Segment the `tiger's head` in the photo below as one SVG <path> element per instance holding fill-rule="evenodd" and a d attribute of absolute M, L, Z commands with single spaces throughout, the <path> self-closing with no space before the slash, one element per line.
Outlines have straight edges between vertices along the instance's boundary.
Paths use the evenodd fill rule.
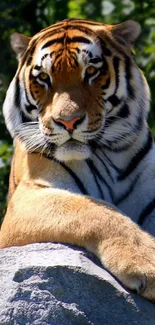
<path fill-rule="evenodd" d="M 58 23 L 42 30 L 31 38 L 17 33 L 13 34 L 11 40 L 12 48 L 16 53 L 19 61 L 18 70 L 7 92 L 3 110 L 7 127 L 13 137 L 17 135 L 24 143 L 28 151 L 37 151 L 61 161 L 88 159 L 96 146 L 108 146 L 117 150 L 121 145 L 123 140 L 129 145 L 128 134 L 132 138 L 133 129 L 140 127 L 147 115 L 149 94 L 146 82 L 133 60 L 131 52 L 134 41 L 138 37 L 140 30 L 138 23 L 129 21 L 116 25 L 106 25 L 89 21 L 76 19 L 69 19 Z"/>

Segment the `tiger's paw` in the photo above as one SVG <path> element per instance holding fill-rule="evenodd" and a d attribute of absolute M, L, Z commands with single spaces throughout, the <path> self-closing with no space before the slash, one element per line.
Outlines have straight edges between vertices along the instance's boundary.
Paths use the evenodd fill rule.
<path fill-rule="evenodd" d="M 150 242 L 140 243 L 133 244 L 127 241 L 127 239 L 113 238 L 115 239 L 105 241 L 100 248 L 100 258 L 104 266 L 118 279 L 119 279 L 124 286 L 131 290 L 136 291 L 136 293 L 152 301 L 155 301 L 155 241 L 151 238 Z"/>
<path fill-rule="evenodd" d="M 148 266 L 146 263 L 146 266 L 141 268 L 132 268 L 130 265 L 129 270 L 130 271 L 124 270 L 124 275 L 123 272 L 122 272 L 119 277 L 121 281 L 125 286 L 131 290 L 135 291 L 138 294 L 150 300 L 155 302 L 155 265 L 153 269 L 152 266 L 148 264 Z"/>

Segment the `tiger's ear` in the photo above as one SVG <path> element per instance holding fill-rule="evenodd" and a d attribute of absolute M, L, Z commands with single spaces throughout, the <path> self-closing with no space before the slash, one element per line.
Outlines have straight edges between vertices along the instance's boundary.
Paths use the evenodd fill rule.
<path fill-rule="evenodd" d="M 140 25 L 136 22 L 131 20 L 129 20 L 122 23 L 115 25 L 111 25 L 107 28 L 109 29 L 111 33 L 113 38 L 123 46 L 126 46 L 132 48 L 141 31 Z"/>
<path fill-rule="evenodd" d="M 29 43 L 31 39 L 32 38 L 19 33 L 13 33 L 11 36 L 11 46 L 15 53 L 16 53 L 18 60 L 19 60 L 27 48 Z"/>

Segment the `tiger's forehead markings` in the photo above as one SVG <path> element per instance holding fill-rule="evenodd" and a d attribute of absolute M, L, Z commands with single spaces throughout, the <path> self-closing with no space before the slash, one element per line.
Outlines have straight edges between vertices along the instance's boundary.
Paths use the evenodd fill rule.
<path fill-rule="evenodd" d="M 81 46 L 80 50 L 81 50 L 78 56 L 79 58 L 80 63 L 84 63 L 86 66 L 89 62 L 89 64 L 94 64 L 99 67 L 102 61 L 102 52 L 100 46 L 95 42 L 93 43 L 89 45 Z"/>
<path fill-rule="evenodd" d="M 91 40 L 85 37 L 79 36 L 75 36 L 71 38 L 68 36 L 65 37 L 65 34 L 64 36 L 59 38 L 55 38 L 49 41 L 43 45 L 41 49 L 43 50 L 45 48 L 49 47 L 54 44 L 54 45 L 58 44 L 62 44 L 66 45 L 72 43 L 83 43 L 90 44 L 92 43 Z"/>
<path fill-rule="evenodd" d="M 43 61 L 42 58 L 39 54 L 37 57 L 37 63 L 38 64 L 34 65 L 32 72 L 33 76 L 35 76 L 35 77 L 39 75 L 40 71 L 47 72 L 50 74 L 51 70 L 52 63 L 52 59 L 49 53 L 48 55 L 47 53 L 46 57 L 45 55 Z"/>
<path fill-rule="evenodd" d="M 56 34 L 60 35 L 60 33 L 66 33 L 70 32 L 76 34 L 76 32 L 84 34 L 85 37 L 85 35 L 94 36 L 95 34 L 95 33 L 89 26 L 89 24 L 76 24 L 76 21 L 74 21 L 70 24 L 71 23 L 67 24 L 65 23 L 60 25 L 58 24 L 53 25 L 47 28 L 42 30 L 34 36 L 34 39 L 38 39 L 38 36 L 42 42 L 53 36 L 56 36 Z"/>
<path fill-rule="evenodd" d="M 62 53 L 65 49 L 67 52 L 69 57 L 73 59 L 76 66 L 80 63 L 83 67 L 88 64 L 95 64 L 96 67 L 101 67 L 102 63 L 102 50 L 99 41 L 93 37 L 89 35 L 85 37 L 81 35 L 77 36 L 72 36 L 68 34 L 70 31 L 61 33 L 59 37 L 54 36 L 54 38 L 50 39 L 40 47 L 38 47 L 36 54 L 35 67 L 37 66 L 41 67 L 46 71 L 50 73 L 53 64 L 58 58 L 62 56 Z M 38 69 L 33 68 L 36 70 Z M 78 47 L 78 52 L 77 50 Z M 36 73 L 37 75 L 37 70 Z"/>

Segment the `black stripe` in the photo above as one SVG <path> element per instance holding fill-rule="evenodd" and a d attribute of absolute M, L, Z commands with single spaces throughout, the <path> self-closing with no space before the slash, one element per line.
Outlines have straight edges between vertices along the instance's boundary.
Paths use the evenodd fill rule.
<path fill-rule="evenodd" d="M 62 58 L 63 49 L 62 51 L 62 49 L 60 50 L 56 53 L 55 54 L 54 65 L 56 65 L 56 62 L 60 59 L 58 58 Z M 53 51 L 53 53 L 54 53 L 54 52 Z M 53 68 L 53 65 L 52 66 Z"/>
<path fill-rule="evenodd" d="M 120 60 L 119 58 L 115 56 L 113 59 L 113 62 L 115 74 L 115 87 L 114 94 L 112 95 L 108 98 L 107 99 L 113 106 L 117 106 L 119 105 L 121 101 L 115 94 L 117 91 L 119 84 L 119 64 Z M 110 83 L 110 79 L 111 78 L 107 79 L 106 83 L 103 87 L 102 85 L 102 89 L 104 89 L 108 87 L 109 87 Z"/>
<path fill-rule="evenodd" d="M 129 195 L 133 192 L 135 186 L 138 180 L 140 179 L 141 175 L 143 172 L 140 172 L 136 177 L 132 183 L 130 185 L 127 191 L 125 193 L 124 192 L 122 196 L 115 200 L 114 204 L 117 206 L 122 203 L 125 199 L 127 199 Z"/>
<path fill-rule="evenodd" d="M 71 64 L 71 66 L 76 67 L 74 66 L 78 67 L 79 65 L 78 61 L 77 60 L 77 56 L 75 52 L 71 51 L 68 49 L 68 55 L 69 53 L 68 60 L 70 60 Z M 72 61 L 74 61 L 74 65 L 73 62 Z"/>
<path fill-rule="evenodd" d="M 68 49 L 68 51 L 67 51 L 70 56 L 74 59 L 76 60 L 77 59 L 77 55 L 75 51 Z"/>
<path fill-rule="evenodd" d="M 96 33 L 91 30 L 82 26 L 67 26 L 63 28 L 63 33 L 64 31 L 65 30 L 70 29 L 70 30 L 79 32 L 79 31 L 84 33 L 84 34 L 88 35 L 92 37 L 95 35 L 96 38 Z M 44 34 L 40 37 L 40 42 L 42 42 L 46 40 L 48 38 L 54 36 L 52 35 L 56 36 L 54 37 L 59 36 L 60 32 L 61 32 L 62 35 L 62 30 L 57 29 L 59 30 L 50 31 Z M 56 35 L 57 34 L 59 35 Z"/>
<path fill-rule="evenodd" d="M 79 43 L 92 44 L 92 42 L 88 39 L 84 37 L 80 36 L 76 36 L 71 38 L 67 37 L 66 42 L 69 43 L 75 43 L 73 42 L 77 43 L 75 42 Z"/>
<path fill-rule="evenodd" d="M 31 106 L 31 103 L 28 96 L 26 87 L 25 76 L 25 71 L 24 73 L 23 79 L 24 87 L 24 88 L 26 99 L 29 105 Z M 31 74 L 30 72 L 29 77 Z M 32 70 L 32 69 L 31 68 L 31 70 Z M 34 98 L 34 97 L 33 96 L 33 98 Z"/>
<path fill-rule="evenodd" d="M 113 107 L 118 106 L 121 102 L 121 101 L 115 94 L 110 96 L 107 98 L 107 102 L 108 100 L 112 105 Z"/>
<path fill-rule="evenodd" d="M 21 60 L 21 69 L 23 66 L 25 62 L 27 67 L 28 66 L 31 64 L 33 57 L 34 52 L 36 48 L 37 40 L 34 40 L 31 44 L 31 48 L 28 48 L 24 54 Z"/>
<path fill-rule="evenodd" d="M 115 82 L 116 84 L 115 89 L 115 93 L 117 91 L 119 84 L 119 65 L 120 59 L 119 58 L 115 56 L 113 59 L 113 63 L 115 72 L 116 79 Z"/>
<path fill-rule="evenodd" d="M 117 115 L 115 116 L 111 116 L 107 117 L 106 121 L 105 122 L 105 129 L 103 131 L 104 134 L 104 131 L 108 130 L 106 129 L 108 128 L 113 124 L 117 122 L 120 122 L 120 120 L 119 120 Z"/>
<path fill-rule="evenodd" d="M 127 104 L 125 103 L 119 110 L 116 114 L 118 115 L 115 116 L 107 117 L 107 120 L 105 122 L 105 128 L 108 128 L 109 127 L 116 122 L 120 121 L 118 119 L 118 117 L 125 118 L 127 118 L 128 117 L 130 112 L 129 113 L 129 108 Z M 136 127 L 136 132 L 138 129 L 136 125 Z M 137 123 L 139 127 L 139 125 L 141 124 Z M 134 132 L 134 131 L 135 130 L 131 131 Z"/>
<path fill-rule="evenodd" d="M 81 52 L 79 48 L 77 47 L 73 49 L 75 50 L 74 51 L 78 53 L 79 54 Z"/>
<path fill-rule="evenodd" d="M 20 109 L 21 108 L 20 105 L 20 90 L 19 83 L 19 79 L 17 76 L 16 80 L 15 95 L 15 106 Z M 29 117 L 28 118 L 22 110 L 21 112 L 21 116 L 23 124 L 24 122 L 28 122 L 31 121 Z M 26 106 L 28 105 L 25 105 L 25 109 L 29 112 L 31 112 L 31 110 L 36 109 L 36 107 L 32 105 Z"/>
<path fill-rule="evenodd" d="M 125 71 L 126 75 L 127 89 L 128 93 L 131 98 L 134 98 L 135 97 L 133 88 L 132 87 L 130 83 L 131 79 L 131 65 L 130 58 L 126 56 L 125 59 Z"/>
<path fill-rule="evenodd" d="M 102 51 L 103 56 L 111 56 L 112 54 L 111 50 L 110 49 L 106 47 L 106 43 L 102 38 L 98 37 L 98 38 L 100 42 L 100 44 Z"/>
<path fill-rule="evenodd" d="M 34 68 L 35 70 L 40 71 L 41 70 L 41 66 L 35 65 Z M 33 75 L 32 74 L 32 76 L 33 76 Z"/>
<path fill-rule="evenodd" d="M 102 62 L 102 59 L 98 57 L 93 57 L 95 58 L 90 58 L 89 63 L 94 63 L 94 64 Z M 91 55 L 92 55 L 92 54 L 90 51 Z"/>
<path fill-rule="evenodd" d="M 55 30 L 50 31 L 52 30 L 46 32 L 42 35 L 41 35 L 39 40 L 40 42 L 41 43 L 42 43 L 48 39 L 49 38 L 53 36 L 57 37 L 55 36 L 57 35 L 58 37 L 61 32 L 61 35 L 63 31 L 64 33 L 64 31 L 57 29 L 53 29 Z"/>
<path fill-rule="evenodd" d="M 111 126 L 114 123 L 119 121 L 118 118 L 119 117 L 125 118 L 128 117 L 129 113 L 129 109 L 127 104 L 124 104 L 120 109 L 117 114 L 116 116 L 111 116 L 107 117 L 106 121 L 105 122 L 105 128 L 107 128 Z M 136 117 L 135 125 L 129 125 L 133 128 L 131 130 L 126 132 L 125 136 L 130 135 L 132 133 L 136 133 L 141 130 L 143 123 L 143 119 L 142 115 L 140 115 Z M 104 129 L 103 132 L 104 134 Z"/>
<path fill-rule="evenodd" d="M 104 145 L 108 151 L 114 152 L 116 153 L 120 153 L 127 150 L 132 147 L 132 142 L 130 143 L 131 142 L 124 143 L 124 140 L 119 138 L 121 137 L 119 135 L 118 137 L 114 137 L 116 138 L 112 141 L 105 141 L 107 142 L 107 146 L 106 144 Z M 128 131 L 125 135 L 124 133 L 124 138 L 127 138 L 128 137 L 130 133 Z M 118 146 L 118 147 L 116 146 L 117 144 Z"/>
<path fill-rule="evenodd" d="M 49 54 L 47 53 L 46 54 L 45 53 L 41 59 L 41 63 Z M 52 51 L 50 54 L 50 58 L 52 55 Z"/>
<path fill-rule="evenodd" d="M 117 173 L 121 173 L 121 169 L 114 165 L 114 164 L 110 159 L 105 153 L 106 152 L 102 152 L 103 156 L 104 155 L 108 162 Z"/>
<path fill-rule="evenodd" d="M 57 163 L 59 163 L 70 175 L 73 179 L 77 186 L 84 195 L 89 195 L 89 194 L 86 189 L 85 187 L 77 175 L 66 165 L 62 162 L 58 161 L 60 162 L 57 161 Z"/>
<path fill-rule="evenodd" d="M 87 20 L 80 19 L 82 20 L 78 19 L 72 19 L 69 21 L 73 22 L 73 23 L 78 25 L 78 24 L 82 25 L 81 24 L 88 25 L 92 26 L 90 25 L 101 26 L 106 26 L 103 24 L 99 23 Z M 69 27 L 71 26 L 70 24 Z"/>
<path fill-rule="evenodd" d="M 69 65 L 71 68 L 75 68 L 77 66 L 75 62 L 75 60 L 72 60 L 74 59 L 70 57 L 72 56 L 68 56 L 68 61 Z"/>
<path fill-rule="evenodd" d="M 103 49 L 102 47 L 102 52 L 104 56 L 111 56 L 112 54 L 112 53 L 109 48 L 104 47 Z"/>
<path fill-rule="evenodd" d="M 20 101 L 21 103 L 20 92 L 19 79 L 20 78 L 16 77 L 15 86 L 15 90 L 14 103 L 17 108 L 20 108 Z"/>
<path fill-rule="evenodd" d="M 45 28 L 38 33 L 38 35 L 47 32 L 45 31 L 54 30 L 62 27 L 63 29 L 64 26 L 64 22 L 62 22 L 64 21 L 60 22 Z"/>
<path fill-rule="evenodd" d="M 36 79 L 33 78 L 35 78 L 32 73 L 33 68 L 32 67 L 29 73 L 29 79 L 33 79 L 33 81 L 36 85 Z M 36 100 L 36 99 L 30 86 L 29 89 L 31 96 L 32 97 L 35 102 Z M 27 99 L 28 99 L 28 95 L 26 87 L 25 78 L 25 72 L 24 75 L 24 86 L 26 94 Z M 28 104 L 29 102 L 32 107 L 34 105 L 31 105 L 30 100 L 28 100 Z M 41 87 L 43 87 L 45 86 L 40 84 Z M 47 81 L 46 82 L 47 84 Z"/>
<path fill-rule="evenodd" d="M 118 113 L 117 112 L 117 117 L 126 118 L 128 117 L 130 112 L 129 113 L 129 108 L 127 104 L 125 103 L 120 109 Z"/>
<path fill-rule="evenodd" d="M 37 110 L 38 108 L 34 105 L 25 105 L 25 108 L 28 113 L 31 113 L 33 109 L 34 110 Z"/>
<path fill-rule="evenodd" d="M 140 215 L 138 220 L 138 224 L 142 226 L 148 216 L 152 213 L 155 208 L 155 199 L 153 199 L 144 209 Z"/>
<path fill-rule="evenodd" d="M 105 122 L 105 128 L 106 128 L 110 127 L 113 123 L 120 121 L 118 119 L 118 117 L 126 118 L 128 117 L 130 113 L 128 105 L 125 102 L 122 107 L 121 106 L 119 110 L 116 114 L 116 116 L 111 116 L 107 117 L 106 121 Z M 140 115 L 136 117 L 135 125 L 130 125 L 132 126 L 132 130 L 131 128 L 130 132 L 127 132 L 126 135 L 130 135 L 131 131 L 133 133 L 141 130 L 143 122 L 143 118 L 141 114 Z"/>
<path fill-rule="evenodd" d="M 52 30 L 46 32 L 42 35 L 41 35 L 39 40 L 40 42 L 41 43 L 42 43 L 48 39 L 53 36 L 55 36 L 55 40 L 57 36 L 58 37 L 60 34 L 61 32 L 61 36 L 63 31 L 64 33 L 64 31 L 57 29 L 56 29 L 54 30 L 50 31 Z"/>
<path fill-rule="evenodd" d="M 29 117 L 25 115 L 23 111 L 19 112 L 21 113 L 22 123 L 31 122 L 32 121 Z"/>
<path fill-rule="evenodd" d="M 127 150 L 132 146 L 132 142 L 130 141 L 125 142 L 123 139 L 120 139 L 121 133 L 117 135 L 119 136 L 115 136 L 115 142 L 114 140 L 108 141 L 107 139 L 107 145 L 105 145 L 108 151 L 118 152 L 119 153 Z M 123 133 L 123 136 L 125 140 L 130 140 L 131 134 L 135 134 L 135 140 L 137 136 L 139 131 L 142 130 L 143 125 L 144 123 L 142 114 L 141 113 L 138 117 L 137 115 L 135 122 L 136 122 L 133 126 L 132 124 L 130 125 L 131 129 L 127 131 L 125 132 L 127 133 Z M 117 116 L 113 116 L 115 117 L 108 117 L 105 123 L 105 127 L 102 133 L 104 136 L 104 131 L 108 128 L 115 122 L 117 122 Z M 119 145 L 117 148 L 116 145 Z"/>
<path fill-rule="evenodd" d="M 106 132 L 106 129 L 110 127 L 113 123 L 117 122 L 118 120 L 117 116 L 110 116 L 112 117 L 107 117 L 106 121 L 105 122 L 105 129 L 103 130 L 103 134 L 105 130 Z"/>
<path fill-rule="evenodd" d="M 42 49 L 43 49 L 50 46 L 54 44 L 61 43 L 63 44 L 65 40 L 65 43 L 69 44 L 72 43 L 78 43 L 91 44 L 92 42 L 88 39 L 84 37 L 80 36 L 78 36 L 80 37 L 76 36 L 71 38 L 67 37 L 66 38 L 64 37 L 56 38 L 49 41 L 43 45 Z"/>
<path fill-rule="evenodd" d="M 97 168 L 94 164 L 92 160 L 88 159 L 87 161 L 90 167 L 93 174 L 97 174 L 96 175 L 103 184 L 104 182 L 104 184 L 108 189 L 109 192 L 112 199 L 112 201 L 114 201 L 113 199 L 113 195 L 111 187 L 109 185 L 103 177 L 101 173 L 99 172 Z"/>
<path fill-rule="evenodd" d="M 109 87 L 110 83 L 110 79 L 109 77 L 106 81 L 106 82 L 102 87 L 101 85 L 101 89 L 107 89 Z"/>
<path fill-rule="evenodd" d="M 59 43 L 63 43 L 65 38 L 63 37 L 59 37 L 61 38 L 55 38 L 47 42 L 42 46 L 41 50 L 42 50 L 47 47 L 51 46 L 51 45 Z"/>
<path fill-rule="evenodd" d="M 123 180 L 127 177 L 135 170 L 138 165 L 143 159 L 147 153 L 148 153 L 151 148 L 153 144 L 153 140 L 151 132 L 149 130 L 146 143 L 144 145 L 139 151 L 131 160 L 126 169 L 118 176 L 118 180 Z"/>
<path fill-rule="evenodd" d="M 87 163 L 94 178 L 96 185 L 98 189 L 98 191 L 100 194 L 100 198 L 104 200 L 104 195 L 101 187 L 97 178 L 96 173 L 93 172 L 94 166 L 93 162 L 91 160 L 87 160 Z"/>
<path fill-rule="evenodd" d="M 108 168 L 104 162 L 99 155 L 95 152 L 94 154 L 100 161 L 104 167 L 107 173 L 107 174 L 110 178 L 113 183 L 114 181 L 110 172 Z"/>
<path fill-rule="evenodd" d="M 134 126 L 133 124 L 132 132 L 136 132 L 142 130 L 144 123 L 144 119 L 142 113 L 141 115 L 141 110 L 139 116 L 136 117 L 136 121 L 134 122 L 136 122 Z"/>

